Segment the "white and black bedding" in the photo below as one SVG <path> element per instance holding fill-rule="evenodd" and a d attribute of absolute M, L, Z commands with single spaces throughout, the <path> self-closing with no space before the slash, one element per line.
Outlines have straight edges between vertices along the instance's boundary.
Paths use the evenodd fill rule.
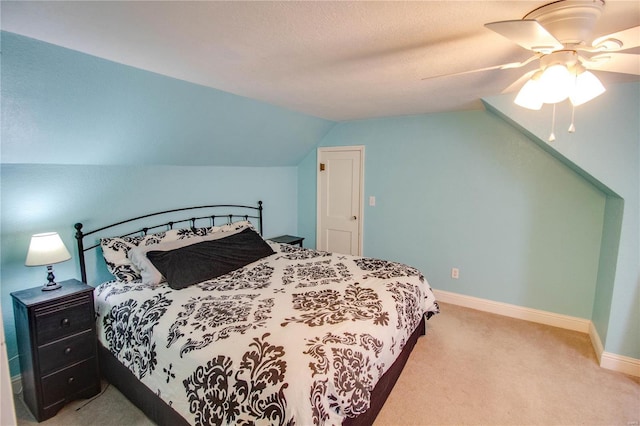
<path fill-rule="evenodd" d="M 437 303 L 425 279 L 418 270 L 403 264 L 375 259 L 323 252 L 265 241 L 248 224 L 240 223 L 212 230 L 178 230 L 135 239 L 102 239 L 102 248 L 110 270 L 118 279 L 101 284 L 95 290 L 98 333 L 101 344 L 139 380 L 190 424 L 339 424 L 368 411 L 373 387 L 395 361 L 422 320 L 438 312 Z"/>

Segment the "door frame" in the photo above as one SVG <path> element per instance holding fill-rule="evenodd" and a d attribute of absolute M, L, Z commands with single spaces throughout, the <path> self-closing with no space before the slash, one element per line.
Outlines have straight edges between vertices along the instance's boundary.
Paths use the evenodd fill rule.
<path fill-rule="evenodd" d="M 319 219 L 321 212 L 320 199 L 321 201 L 320 192 L 321 191 L 320 184 L 320 152 L 337 151 L 360 151 L 360 181 L 359 190 L 358 211 L 359 222 L 358 223 L 358 256 L 363 256 L 363 250 L 364 198 L 364 187 L 365 151 L 365 145 L 356 145 L 354 146 L 317 147 L 316 164 L 316 246 L 320 240 L 320 223 Z"/>

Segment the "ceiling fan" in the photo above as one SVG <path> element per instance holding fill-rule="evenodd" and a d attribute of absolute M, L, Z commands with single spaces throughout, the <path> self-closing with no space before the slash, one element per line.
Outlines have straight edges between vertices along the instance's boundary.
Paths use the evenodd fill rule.
<path fill-rule="evenodd" d="M 497 69 L 510 69 L 522 67 L 537 59 L 542 59 L 557 52 L 570 52 L 580 60 L 586 68 L 612 72 L 640 75 L 640 56 L 633 54 L 619 52 L 640 46 L 640 25 L 596 38 L 593 33 L 596 22 L 600 18 L 605 0 L 558 0 L 540 7 L 530 12 L 521 19 L 488 23 L 484 26 L 509 39 L 524 48 L 535 53 L 525 61 L 503 64 L 455 73 L 427 77 L 423 80 L 441 77 L 466 74 Z M 541 69 L 557 61 L 547 57 L 545 63 L 541 64 Z"/>
<path fill-rule="evenodd" d="M 498 69 L 510 69 L 522 67 L 538 59 L 540 63 L 538 69 L 528 72 L 503 92 L 511 92 L 526 83 L 515 100 L 519 105 L 532 109 L 540 109 L 543 103 L 556 103 L 570 97 L 574 106 L 586 102 L 604 91 L 604 87 L 589 70 L 593 70 L 640 75 L 640 55 L 621 52 L 640 46 L 640 26 L 597 37 L 593 34 L 596 23 L 600 17 L 605 4 L 604 0 L 560 0 L 542 6 L 530 12 L 521 19 L 487 23 L 485 27 L 505 37 L 533 53 L 531 57 L 521 62 L 515 62 L 471 70 L 425 78 L 424 80 L 438 77 L 467 74 Z M 590 85 L 595 84 L 600 92 L 593 96 L 585 91 L 588 86 L 583 86 L 581 91 L 575 88 L 577 82 Z M 537 84 L 542 78 L 544 87 L 549 93 L 541 95 L 542 86 Z M 548 85 L 550 80 L 558 84 L 552 87 Z M 551 78 L 552 73 L 557 75 Z"/>
<path fill-rule="evenodd" d="M 515 100 L 517 104 L 530 109 L 540 109 L 543 103 L 554 104 L 569 98 L 574 106 L 584 103 L 604 92 L 604 88 L 600 82 L 589 70 L 593 70 L 640 75 L 640 55 L 621 52 L 640 46 L 640 26 L 626 29 L 610 34 L 597 37 L 593 35 L 596 22 L 600 17 L 605 4 L 605 0 L 560 0 L 542 6 L 530 12 L 521 19 L 487 23 L 485 27 L 507 38 L 533 53 L 531 57 L 521 62 L 515 62 L 455 73 L 445 76 L 460 75 L 498 69 L 511 69 L 523 67 L 535 60 L 539 59 L 539 68 L 525 74 L 504 92 L 514 90 L 525 83 Z M 430 79 L 442 75 L 424 78 Z M 573 123 L 569 131 L 573 131 Z"/>

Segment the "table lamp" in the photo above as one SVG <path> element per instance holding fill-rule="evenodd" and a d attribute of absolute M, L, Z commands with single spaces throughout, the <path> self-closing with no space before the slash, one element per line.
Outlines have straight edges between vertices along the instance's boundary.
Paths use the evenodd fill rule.
<path fill-rule="evenodd" d="M 60 289 L 61 285 L 55 282 L 55 277 L 53 273 L 53 264 L 69 260 L 71 256 L 57 232 L 50 232 L 32 235 L 25 263 L 26 266 L 47 266 L 47 278 L 48 282 L 44 284 L 42 290 L 45 291 Z"/>

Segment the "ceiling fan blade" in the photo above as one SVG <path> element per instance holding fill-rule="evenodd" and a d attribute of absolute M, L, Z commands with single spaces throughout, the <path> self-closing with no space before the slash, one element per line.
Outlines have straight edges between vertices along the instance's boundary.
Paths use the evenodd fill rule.
<path fill-rule="evenodd" d="M 520 62 L 515 62 L 503 64 L 481 68 L 470 70 L 453 73 L 449 73 L 436 75 L 422 78 L 422 80 L 426 80 L 438 78 L 443 77 L 447 77 L 456 76 L 475 73 L 498 69 L 510 69 L 523 67 L 535 59 L 539 58 L 539 55 L 534 55 L 524 61 Z"/>
<path fill-rule="evenodd" d="M 601 47 L 601 51 L 611 51 L 626 50 L 640 46 L 640 26 L 636 26 L 631 28 L 597 38 L 593 41 L 592 46 L 596 48 Z"/>
<path fill-rule="evenodd" d="M 523 75 L 517 80 L 506 88 L 501 92 L 502 94 L 514 92 L 519 90 L 538 70 L 535 70 L 535 69 L 528 72 Z"/>
<path fill-rule="evenodd" d="M 563 48 L 563 45 L 554 37 L 536 20 L 530 19 L 528 20 L 515 20 L 501 21 L 485 24 L 485 27 L 507 38 L 528 50 L 537 52 L 548 53 Z"/>
<path fill-rule="evenodd" d="M 499 69 L 505 65 L 512 65 L 510 64 L 503 64 L 499 65 L 476 69 L 453 73 L 440 74 L 422 78 L 422 80 L 426 80 L 444 77 L 448 77 L 469 74 L 497 69 Z"/>
<path fill-rule="evenodd" d="M 640 55 L 633 54 L 617 53 L 605 53 L 593 56 L 586 63 L 587 68 L 602 71 L 627 74 L 640 75 Z"/>

